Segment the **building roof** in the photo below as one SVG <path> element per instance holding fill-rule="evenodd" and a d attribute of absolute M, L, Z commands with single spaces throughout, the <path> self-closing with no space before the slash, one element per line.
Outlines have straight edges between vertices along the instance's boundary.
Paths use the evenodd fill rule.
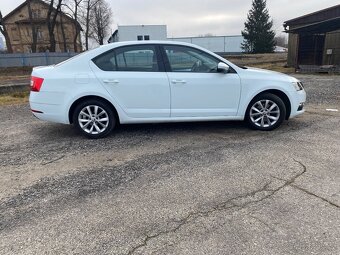
<path fill-rule="evenodd" d="M 314 23 L 335 18 L 340 17 L 340 4 L 321 10 L 308 14 L 283 22 L 285 27 L 295 25 L 299 25 L 303 24 Z"/>
<path fill-rule="evenodd" d="M 288 30 L 285 31 L 288 33 L 308 34 L 322 33 L 326 33 L 340 29 L 340 16 L 336 18 L 330 19 L 319 22 L 317 22 L 310 24 L 298 26 Z"/>
<path fill-rule="evenodd" d="M 3 18 L 4 21 L 9 18 L 9 17 L 13 15 L 19 10 L 25 6 L 28 3 L 26 2 L 31 0 L 26 0 L 5 16 Z M 68 15 L 63 12 L 61 12 L 62 15 L 71 22 L 73 23 L 76 21 Z M 44 5 L 48 8 L 49 8 L 49 4 L 41 0 L 34 0 L 32 1 L 38 2 L 43 5 Z M 82 32 L 82 28 L 79 22 L 77 22 L 77 25 L 80 29 Z M 53 6 L 53 10 L 56 11 L 56 10 Z M 38 19 L 40 23 L 41 22 L 40 19 Z M 19 22 L 21 21 L 21 20 L 19 21 L 19 20 L 15 22 Z M 26 20 L 22 20 L 24 22 Z M 46 22 L 46 19 L 45 20 Z"/>

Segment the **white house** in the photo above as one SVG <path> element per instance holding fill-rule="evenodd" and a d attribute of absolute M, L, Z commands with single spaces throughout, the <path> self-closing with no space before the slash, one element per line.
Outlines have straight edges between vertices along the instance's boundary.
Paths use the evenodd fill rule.
<path fill-rule="evenodd" d="M 118 26 L 118 28 L 112 35 L 109 39 L 108 41 L 109 43 L 125 41 L 132 41 L 155 40 L 166 40 L 167 38 L 167 26 L 165 25 L 133 25 L 129 26 Z"/>

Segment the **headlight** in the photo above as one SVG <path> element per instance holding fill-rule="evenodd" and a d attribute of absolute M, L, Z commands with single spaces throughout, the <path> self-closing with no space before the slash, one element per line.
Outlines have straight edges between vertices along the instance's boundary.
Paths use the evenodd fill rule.
<path fill-rule="evenodd" d="M 299 91 L 303 90 L 304 88 L 303 84 L 301 83 L 303 82 L 294 82 L 292 83 L 296 90 Z"/>

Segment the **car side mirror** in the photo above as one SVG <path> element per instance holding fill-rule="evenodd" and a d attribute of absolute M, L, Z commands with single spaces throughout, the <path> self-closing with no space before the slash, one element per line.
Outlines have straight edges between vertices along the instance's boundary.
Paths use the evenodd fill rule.
<path fill-rule="evenodd" d="M 223 73 L 228 73 L 230 69 L 230 67 L 226 64 L 222 62 L 221 62 L 218 64 L 217 71 Z"/>

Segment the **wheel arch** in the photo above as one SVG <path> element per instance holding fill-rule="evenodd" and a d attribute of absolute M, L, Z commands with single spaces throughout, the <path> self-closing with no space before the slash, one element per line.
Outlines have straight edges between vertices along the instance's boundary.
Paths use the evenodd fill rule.
<path fill-rule="evenodd" d="M 73 115 L 77 105 L 87 100 L 94 99 L 99 100 L 106 103 L 110 106 L 114 113 L 118 124 L 119 122 L 120 124 L 120 120 L 118 112 L 115 106 L 108 100 L 104 98 L 99 96 L 90 95 L 88 96 L 84 96 L 79 98 L 75 101 L 73 103 L 70 108 L 68 113 L 68 117 L 70 124 L 73 124 Z"/>
<path fill-rule="evenodd" d="M 269 93 L 277 96 L 284 102 L 286 109 L 286 114 L 285 119 L 288 120 L 291 114 L 291 102 L 289 98 L 286 93 L 280 90 L 276 89 L 270 89 L 262 91 L 254 96 L 250 102 L 248 106 L 246 111 L 248 112 L 250 106 L 254 99 L 260 95 Z"/>

